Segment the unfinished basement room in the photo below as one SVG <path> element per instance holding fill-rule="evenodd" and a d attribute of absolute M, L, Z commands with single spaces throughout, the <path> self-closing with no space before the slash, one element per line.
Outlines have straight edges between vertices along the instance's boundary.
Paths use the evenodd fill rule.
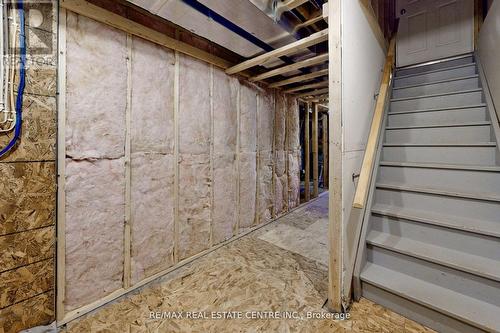
<path fill-rule="evenodd" d="M 467 333 L 500 331 L 500 2 L 491 0 L 0 0 L 0 253 L 0 333 L 165 333 L 184 332 L 341 333 Z"/>

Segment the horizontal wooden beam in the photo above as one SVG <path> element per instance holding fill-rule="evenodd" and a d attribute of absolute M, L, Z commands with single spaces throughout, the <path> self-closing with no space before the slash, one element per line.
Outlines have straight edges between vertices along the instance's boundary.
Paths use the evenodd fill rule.
<path fill-rule="evenodd" d="M 239 64 L 227 69 L 226 72 L 228 74 L 234 74 L 255 66 L 261 65 L 267 62 L 272 59 L 287 55 L 293 54 L 300 50 L 327 40 L 328 38 L 328 29 L 325 29 L 309 36 L 287 45 L 272 51 L 266 53 L 243 62 Z M 70 1 L 72 0 L 65 0 Z"/>
<path fill-rule="evenodd" d="M 270 88 L 274 88 L 290 84 L 295 83 L 311 80 L 311 79 L 323 76 L 328 75 L 328 69 L 324 69 L 311 73 L 297 76 L 287 79 L 273 83 L 269 85 Z"/>
<path fill-rule="evenodd" d="M 298 95 L 297 95 L 294 97 L 301 98 L 309 96 L 312 96 L 321 95 L 329 92 L 329 89 L 327 88 L 323 88 L 325 89 L 321 89 L 308 92 Z"/>
<path fill-rule="evenodd" d="M 280 5 L 277 6 L 281 7 L 286 8 L 288 11 L 296 8 L 309 1 L 310 0 L 289 0 L 285 2 L 281 2 Z"/>
<path fill-rule="evenodd" d="M 328 85 L 328 81 L 324 81 L 322 82 L 314 83 L 289 89 L 284 91 L 286 93 L 292 93 L 297 92 L 302 90 L 313 89 L 323 87 L 327 87 Z"/>
<path fill-rule="evenodd" d="M 320 55 L 301 61 L 288 65 L 272 70 L 250 78 L 251 82 L 263 80 L 271 77 L 286 73 L 302 68 L 319 64 L 328 61 L 328 53 Z"/>
<path fill-rule="evenodd" d="M 296 32 L 300 29 L 303 28 L 307 27 L 316 23 L 324 19 L 322 14 L 320 15 L 315 17 L 302 23 L 298 24 L 295 26 L 293 31 Z"/>
<path fill-rule="evenodd" d="M 162 33 L 144 26 L 138 23 L 83 0 L 60 0 L 61 7 L 76 13 L 113 27 L 155 43 L 214 65 L 225 70 L 234 64 L 188 44 L 167 36 Z"/>

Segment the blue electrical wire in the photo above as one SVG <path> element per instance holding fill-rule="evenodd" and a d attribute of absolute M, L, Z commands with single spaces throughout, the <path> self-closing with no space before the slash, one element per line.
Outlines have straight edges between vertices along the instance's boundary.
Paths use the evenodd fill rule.
<path fill-rule="evenodd" d="M 18 92 L 16 102 L 16 122 L 14 136 L 7 146 L 0 151 L 0 158 L 6 154 L 15 146 L 21 135 L 22 121 L 22 115 L 23 97 L 25 86 L 25 78 L 26 56 L 26 47 L 25 26 L 25 22 L 24 7 L 23 0 L 20 0 L 18 4 L 19 15 L 20 23 L 20 55 L 21 55 L 20 62 L 20 79 L 18 87 Z"/>

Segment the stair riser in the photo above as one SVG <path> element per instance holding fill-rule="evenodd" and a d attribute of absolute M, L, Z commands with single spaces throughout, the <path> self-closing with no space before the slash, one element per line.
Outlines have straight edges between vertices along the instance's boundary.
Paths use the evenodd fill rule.
<path fill-rule="evenodd" d="M 463 170 L 424 168 L 402 167 L 380 166 L 377 182 L 384 183 L 394 183 L 403 184 L 406 186 L 411 186 L 441 188 L 448 190 L 452 190 L 479 193 L 483 192 L 487 193 L 496 194 L 500 197 L 500 172 L 491 172 L 467 170 Z"/>
<path fill-rule="evenodd" d="M 400 76 L 409 75 L 442 69 L 468 64 L 475 62 L 473 56 L 469 56 L 457 59 L 446 61 L 436 63 L 422 66 L 404 69 L 400 69 L 396 71 L 396 76 Z"/>
<path fill-rule="evenodd" d="M 479 78 L 475 77 L 476 78 L 471 78 L 451 81 L 420 86 L 400 89 L 395 89 L 393 92 L 393 98 L 397 98 L 412 97 L 432 94 L 447 93 L 457 91 L 461 91 L 466 90 L 475 89 L 480 87 Z"/>
<path fill-rule="evenodd" d="M 422 193 L 394 190 L 377 188 L 375 192 L 375 203 L 389 205 L 396 207 L 408 209 L 425 211 L 431 213 L 435 213 L 452 217 L 475 219 L 487 221 L 498 221 L 500 214 L 500 204 L 496 202 L 475 200 L 471 199 L 445 196 Z"/>
<path fill-rule="evenodd" d="M 394 87 L 400 87 L 404 86 L 420 84 L 425 83 L 432 83 L 432 82 L 445 80 L 467 76 L 469 76 L 477 74 L 477 70 L 475 66 L 467 66 L 459 68 L 441 71 L 418 75 L 400 78 L 396 77 L 394 81 Z"/>
<path fill-rule="evenodd" d="M 407 129 L 387 129 L 385 133 L 385 142 L 388 143 L 464 143 L 489 142 L 492 140 L 491 125 L 487 125 L 485 126 L 475 126 L 453 127 L 429 128 Z"/>
<path fill-rule="evenodd" d="M 362 282 L 362 296 L 391 310 L 437 331 L 443 333 L 461 333 L 465 332 L 472 333 L 484 333 L 484 331 L 476 328 L 456 319 L 435 311 L 405 298 L 401 297 L 365 282 Z"/>
<path fill-rule="evenodd" d="M 439 286 L 446 288 L 491 304 L 500 305 L 500 283 L 474 275 L 419 259 L 407 255 L 368 245 L 367 248 L 367 261 L 433 284 Z"/>
<path fill-rule="evenodd" d="M 439 108 L 456 107 L 461 107 L 465 105 L 471 105 L 483 103 L 483 96 L 482 91 L 476 91 L 474 92 L 466 92 L 458 94 L 445 95 L 432 97 L 425 97 L 406 100 L 392 101 L 390 107 L 391 112 L 396 112 Z"/>
<path fill-rule="evenodd" d="M 492 166 L 496 165 L 496 147 L 446 147 L 383 147 L 381 160 L 385 161 L 404 162 L 421 162 L 436 163 L 453 164 L 476 165 L 481 165 Z"/>
<path fill-rule="evenodd" d="M 389 114 L 388 119 L 388 126 L 414 126 L 437 125 L 456 123 L 477 122 L 490 120 L 485 107 L 481 107 L 479 108 L 460 109 L 446 110 L 442 110 L 430 112 L 425 112 L 401 114 Z"/>
<path fill-rule="evenodd" d="M 434 245 L 445 248 L 499 261 L 500 266 L 500 239 L 452 229 L 439 227 L 434 225 L 416 222 L 398 218 L 373 214 L 370 218 L 371 230 L 377 231 L 389 234 L 394 236 L 406 238 L 428 244 Z"/>

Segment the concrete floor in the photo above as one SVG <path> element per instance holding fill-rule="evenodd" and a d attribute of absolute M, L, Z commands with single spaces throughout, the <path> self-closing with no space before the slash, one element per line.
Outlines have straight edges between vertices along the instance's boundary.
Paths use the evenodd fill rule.
<path fill-rule="evenodd" d="M 327 236 L 328 192 L 316 200 L 297 209 L 288 215 L 183 267 L 129 295 L 123 297 L 67 325 L 64 332 L 432 332 L 424 327 L 367 300 L 353 304 L 349 320 L 318 319 L 308 318 L 308 315 L 321 316 L 328 313 L 322 309 L 327 296 Z M 269 312 L 279 312 L 281 316 L 288 314 L 295 318 L 261 319 L 254 316 L 270 316 Z M 182 318 L 168 319 L 165 314 L 169 311 L 181 312 Z M 223 320 L 214 317 L 228 316 L 234 319 Z"/>

